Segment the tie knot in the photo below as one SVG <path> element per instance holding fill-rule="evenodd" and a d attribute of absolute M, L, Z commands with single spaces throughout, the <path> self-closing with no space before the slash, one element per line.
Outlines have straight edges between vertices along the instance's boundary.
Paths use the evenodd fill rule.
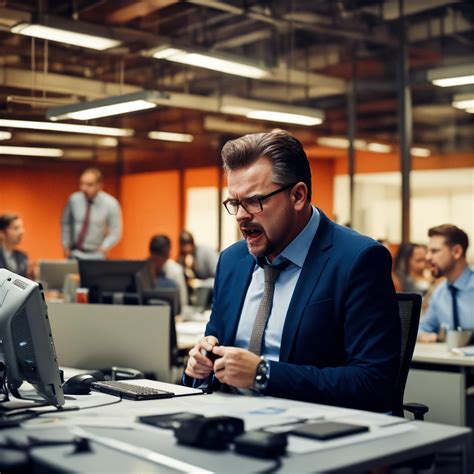
<path fill-rule="evenodd" d="M 277 265 L 271 265 L 267 263 L 266 262 L 263 266 L 264 272 L 265 282 L 272 282 L 276 280 L 281 271 L 282 271 L 289 265 L 290 261 L 286 259 L 284 261 Z"/>
<path fill-rule="evenodd" d="M 453 285 L 449 284 L 448 287 L 449 290 L 454 297 L 458 291 L 458 289 Z"/>

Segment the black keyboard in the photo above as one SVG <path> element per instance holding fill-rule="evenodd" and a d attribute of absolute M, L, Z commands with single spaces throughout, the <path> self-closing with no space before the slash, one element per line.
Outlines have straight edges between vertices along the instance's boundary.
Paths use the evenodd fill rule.
<path fill-rule="evenodd" d="M 99 381 L 91 384 L 91 389 L 105 393 L 123 397 L 123 398 L 135 400 L 148 400 L 155 399 L 170 398 L 174 396 L 174 393 L 163 390 L 117 381 Z"/>

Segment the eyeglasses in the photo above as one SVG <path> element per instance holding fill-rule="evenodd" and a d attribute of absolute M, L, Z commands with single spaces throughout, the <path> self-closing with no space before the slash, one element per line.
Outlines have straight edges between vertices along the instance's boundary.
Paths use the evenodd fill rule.
<path fill-rule="evenodd" d="M 292 188 L 296 183 L 294 183 L 282 187 L 268 194 L 262 196 L 256 195 L 241 200 L 235 199 L 228 199 L 223 202 L 223 204 L 229 214 L 236 215 L 238 211 L 239 206 L 242 206 L 246 212 L 250 214 L 254 214 L 259 213 L 263 211 L 262 201 L 263 201 L 285 190 Z"/>

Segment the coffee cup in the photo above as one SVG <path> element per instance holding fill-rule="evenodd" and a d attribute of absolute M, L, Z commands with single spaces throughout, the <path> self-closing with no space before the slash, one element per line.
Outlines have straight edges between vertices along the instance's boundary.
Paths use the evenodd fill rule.
<path fill-rule="evenodd" d="M 448 351 L 452 349 L 452 348 L 465 346 L 469 344 L 473 333 L 469 330 L 448 330 L 446 339 Z"/>

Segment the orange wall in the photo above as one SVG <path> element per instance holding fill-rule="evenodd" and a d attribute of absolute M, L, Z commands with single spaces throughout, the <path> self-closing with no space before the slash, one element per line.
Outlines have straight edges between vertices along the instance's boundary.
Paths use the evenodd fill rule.
<path fill-rule="evenodd" d="M 323 211 L 329 218 L 333 218 L 334 184 L 335 164 L 334 160 L 319 160 L 311 159 L 310 162 L 312 177 L 312 203 Z"/>
<path fill-rule="evenodd" d="M 60 234 L 60 220 L 63 208 L 69 195 L 78 188 L 78 177 L 80 173 L 75 167 L 50 165 L 54 170 L 44 168 L 30 169 L 23 167 L 0 167 L 0 214 L 12 212 L 20 215 L 24 222 L 26 231 L 20 248 L 28 254 L 31 261 L 43 258 L 63 258 L 63 252 Z M 115 195 L 115 183 L 112 176 L 105 182 L 105 189 Z"/>
<path fill-rule="evenodd" d="M 152 235 L 160 233 L 168 235 L 172 242 L 172 250 L 173 256 L 177 250 L 179 231 L 181 198 L 179 184 L 179 171 L 163 171 L 126 175 L 121 178 L 121 200 L 123 216 L 124 230 L 122 240 L 118 247 L 117 252 L 119 258 L 132 259 L 138 259 L 145 258 L 148 254 L 148 244 Z"/>

